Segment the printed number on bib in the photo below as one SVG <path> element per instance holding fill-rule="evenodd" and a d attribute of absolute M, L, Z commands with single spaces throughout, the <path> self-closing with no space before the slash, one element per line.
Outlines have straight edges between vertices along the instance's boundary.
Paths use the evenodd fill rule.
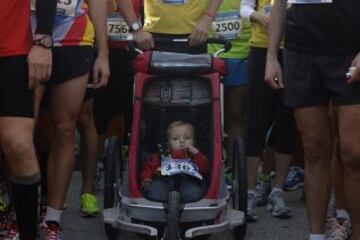
<path fill-rule="evenodd" d="M 322 4 L 331 3 L 334 1 L 332 0 L 288 0 L 288 3 L 295 4 Z"/>
<path fill-rule="evenodd" d="M 75 14 L 78 3 L 79 0 L 57 0 L 57 6 L 56 13 L 57 15 L 68 16 L 75 16 Z M 31 0 L 31 10 L 34 11 L 36 10 L 36 0 Z"/>
<path fill-rule="evenodd" d="M 217 14 L 212 27 L 213 29 L 220 38 L 228 40 L 232 40 L 237 38 L 238 37 L 241 30 L 241 21 L 239 12 L 221 12 Z"/>
<path fill-rule="evenodd" d="M 198 167 L 194 164 L 192 162 L 190 159 L 180 160 L 175 159 L 163 158 L 161 162 L 161 175 L 165 176 L 169 176 L 176 175 L 182 173 L 184 173 L 202 180 L 202 177 L 198 171 Z"/>
<path fill-rule="evenodd" d="M 109 40 L 116 41 L 132 40 L 132 35 L 128 26 L 126 22 L 123 17 L 120 14 L 116 13 L 111 15 L 110 15 L 107 20 L 107 24 L 108 36 Z"/>
<path fill-rule="evenodd" d="M 159 0 L 161 1 L 165 4 L 174 5 L 182 5 L 186 4 L 188 0 Z"/>

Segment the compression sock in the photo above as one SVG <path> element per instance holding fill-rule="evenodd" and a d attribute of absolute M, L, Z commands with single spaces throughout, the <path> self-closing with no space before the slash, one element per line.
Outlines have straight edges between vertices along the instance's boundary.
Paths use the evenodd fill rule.
<path fill-rule="evenodd" d="M 26 177 L 14 176 L 11 177 L 10 186 L 12 195 L 12 199 L 17 218 L 18 226 L 19 224 L 20 238 L 22 240 L 35 240 L 37 236 L 38 214 L 38 204 L 39 188 L 38 187 L 40 178 L 40 174 L 34 174 L 36 175 Z"/>

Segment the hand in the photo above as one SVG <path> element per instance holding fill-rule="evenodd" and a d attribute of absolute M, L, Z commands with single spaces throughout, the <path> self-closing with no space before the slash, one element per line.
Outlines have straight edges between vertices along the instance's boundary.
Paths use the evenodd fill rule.
<path fill-rule="evenodd" d="M 109 78 L 110 72 L 109 68 L 108 55 L 106 54 L 101 55 L 99 54 L 94 64 L 93 75 L 93 80 L 94 88 L 97 89 L 106 86 Z"/>
<path fill-rule="evenodd" d="M 28 86 L 30 89 L 34 89 L 42 83 L 45 83 L 50 78 L 52 70 L 52 53 L 51 49 L 49 49 L 39 46 L 34 45 L 31 49 L 29 53 L 27 58 L 28 64 Z"/>
<path fill-rule="evenodd" d="M 141 186 L 144 188 L 148 187 L 152 182 L 152 180 L 147 178 L 148 179 L 146 179 L 142 181 L 141 182 Z"/>
<path fill-rule="evenodd" d="M 283 76 L 282 69 L 277 59 L 278 58 L 268 58 L 266 63 L 265 76 L 265 82 L 273 88 L 275 89 L 279 89 L 284 88 L 283 81 Z"/>
<path fill-rule="evenodd" d="M 151 34 L 150 33 L 145 31 L 141 29 L 138 31 L 133 33 L 133 36 L 134 40 L 139 47 L 140 49 L 144 50 L 148 50 L 154 48 L 155 44 Z"/>
<path fill-rule="evenodd" d="M 352 71 L 352 75 L 348 78 L 347 82 L 350 83 L 357 81 L 360 81 L 360 53 L 358 53 L 356 57 L 354 59 L 351 64 L 352 65 L 350 66 L 356 68 Z"/>
<path fill-rule="evenodd" d="M 193 146 L 188 146 L 187 149 L 187 151 L 191 153 L 192 154 L 196 154 L 200 151 L 198 149 Z"/>
<path fill-rule="evenodd" d="M 207 40 L 208 36 L 209 29 L 212 22 L 212 18 L 206 15 L 205 15 L 203 16 L 202 16 L 195 26 L 192 32 L 189 37 L 189 45 L 192 46 L 197 46 L 203 43 Z"/>

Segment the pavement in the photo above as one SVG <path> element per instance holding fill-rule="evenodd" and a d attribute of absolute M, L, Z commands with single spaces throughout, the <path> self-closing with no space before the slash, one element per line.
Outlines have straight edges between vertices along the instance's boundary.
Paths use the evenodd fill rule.
<path fill-rule="evenodd" d="M 248 224 L 248 227 L 246 240 L 303 240 L 307 239 L 308 230 L 307 225 L 306 211 L 304 203 L 301 199 L 302 189 L 291 192 L 286 192 L 286 198 L 293 214 L 291 219 L 276 219 L 270 216 L 265 207 L 259 208 L 259 221 L 256 223 Z M 63 217 L 63 223 L 65 238 L 67 240 L 107 240 L 103 227 L 103 224 L 101 216 L 94 218 L 81 218 L 79 210 L 79 202 L 81 182 L 81 173 L 75 170 L 72 180 L 67 199 L 68 209 L 65 210 Z M 134 234 L 122 233 L 116 240 L 139 240 Z M 212 236 L 209 240 L 227 240 L 233 238 L 228 234 L 225 233 Z M 101 190 L 98 195 L 101 202 L 102 197 L 102 193 Z"/>

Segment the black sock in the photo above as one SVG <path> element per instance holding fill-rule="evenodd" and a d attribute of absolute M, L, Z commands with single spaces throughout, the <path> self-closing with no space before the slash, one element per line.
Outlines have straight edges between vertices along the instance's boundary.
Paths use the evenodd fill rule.
<path fill-rule="evenodd" d="M 10 184 L 12 196 L 12 199 L 17 218 L 17 222 L 19 226 L 21 240 L 36 240 L 37 235 L 38 215 L 38 196 L 39 174 L 36 182 L 32 181 L 26 182 L 30 179 L 35 180 L 34 176 L 21 178 L 22 181 L 11 181 Z"/>

